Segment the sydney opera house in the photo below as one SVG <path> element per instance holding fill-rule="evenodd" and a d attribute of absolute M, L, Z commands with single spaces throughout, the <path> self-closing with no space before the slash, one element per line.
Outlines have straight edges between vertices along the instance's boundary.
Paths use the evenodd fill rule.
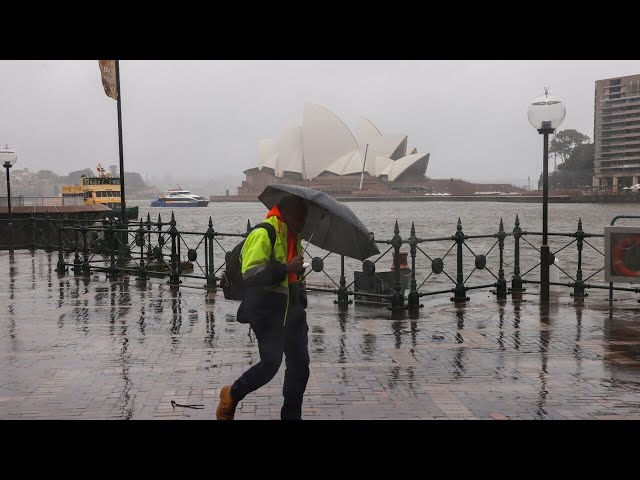
<path fill-rule="evenodd" d="M 297 184 L 333 193 L 351 194 L 361 191 L 376 192 L 414 188 L 425 182 L 425 174 L 429 159 L 429 153 L 418 153 L 416 148 L 409 147 L 407 135 L 400 134 L 382 134 L 370 120 L 361 117 L 354 133 L 333 113 L 320 105 L 308 103 L 304 106 L 302 126 L 282 130 L 277 138 L 261 140 L 258 144 L 257 166 L 244 171 L 246 178 L 238 189 L 238 195 L 257 195 L 269 184 Z"/>

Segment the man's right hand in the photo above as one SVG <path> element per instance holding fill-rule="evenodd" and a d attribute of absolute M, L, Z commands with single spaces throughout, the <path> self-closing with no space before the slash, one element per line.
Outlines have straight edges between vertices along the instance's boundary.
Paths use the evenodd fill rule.
<path fill-rule="evenodd" d="M 295 255 L 286 265 L 286 271 L 292 273 L 296 273 L 302 270 L 303 261 L 303 257 L 300 255 Z"/>

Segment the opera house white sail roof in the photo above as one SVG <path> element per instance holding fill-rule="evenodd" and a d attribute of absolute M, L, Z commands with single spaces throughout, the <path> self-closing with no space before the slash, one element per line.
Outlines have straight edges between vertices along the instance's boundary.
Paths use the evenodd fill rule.
<path fill-rule="evenodd" d="M 418 154 L 416 148 L 411 148 L 407 153 L 407 136 L 400 134 L 382 134 L 370 120 L 361 117 L 354 135 L 338 117 L 323 106 L 307 102 L 304 107 L 302 126 L 283 130 L 278 139 L 263 139 L 258 144 L 258 169 L 265 170 L 279 178 L 289 174 L 309 181 L 324 173 L 340 175 L 360 174 L 364 169 L 370 175 L 390 181 L 394 181 L 407 171 L 423 176 L 428 165 L 429 154 Z"/>

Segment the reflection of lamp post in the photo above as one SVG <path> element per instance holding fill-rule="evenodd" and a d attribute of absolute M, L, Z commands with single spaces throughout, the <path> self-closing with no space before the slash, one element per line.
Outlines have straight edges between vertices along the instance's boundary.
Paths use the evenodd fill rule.
<path fill-rule="evenodd" d="M 13 236 L 12 213 L 11 199 L 10 182 L 10 177 L 9 170 L 17 162 L 17 153 L 6 145 L 4 149 L 0 149 L 0 161 L 4 166 L 6 170 L 7 193 L 8 217 L 9 246 L 10 253 L 13 253 Z"/>
<path fill-rule="evenodd" d="M 547 243 L 548 229 L 548 136 L 554 132 L 564 119 L 566 112 L 564 105 L 560 99 L 548 94 L 548 88 L 545 88 L 545 94 L 538 97 L 529 105 L 527 115 L 529 121 L 533 127 L 537 129 L 539 133 L 544 135 L 543 162 L 543 244 L 541 248 L 541 272 L 540 276 L 541 294 L 541 301 L 549 301 L 549 264 L 550 256 L 549 247 Z"/>

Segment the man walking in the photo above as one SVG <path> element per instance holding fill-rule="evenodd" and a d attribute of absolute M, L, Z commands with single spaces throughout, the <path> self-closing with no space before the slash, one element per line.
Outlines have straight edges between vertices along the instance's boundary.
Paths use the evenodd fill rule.
<path fill-rule="evenodd" d="M 307 209 L 304 199 L 294 196 L 286 196 L 268 212 L 266 222 L 275 227 L 276 241 L 272 248 L 268 232 L 265 228 L 257 228 L 248 235 L 241 253 L 241 268 L 245 289 L 245 294 L 237 313 L 238 317 L 246 318 L 254 331 L 258 342 L 260 361 L 248 369 L 231 385 L 222 388 L 216 414 L 217 420 L 232 420 L 238 403 L 247 395 L 268 383 L 278 373 L 284 353 L 285 361 L 285 372 L 283 390 L 284 401 L 281 413 L 281 420 L 300 420 L 304 393 L 309 375 L 308 330 L 306 319 L 306 292 L 298 281 L 303 271 L 300 234 L 306 221 Z"/>

